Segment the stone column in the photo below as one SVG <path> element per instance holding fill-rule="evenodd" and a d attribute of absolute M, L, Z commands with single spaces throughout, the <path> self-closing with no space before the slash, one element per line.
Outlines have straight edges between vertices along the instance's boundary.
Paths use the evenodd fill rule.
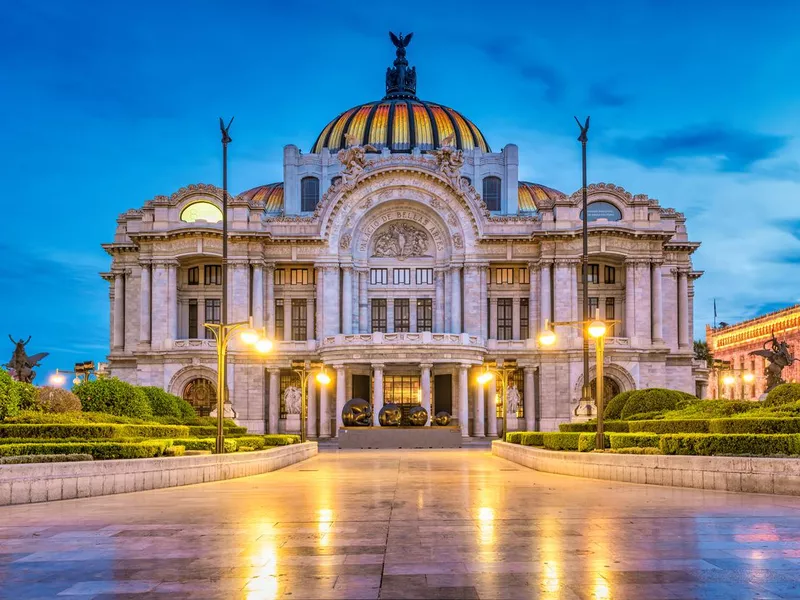
<path fill-rule="evenodd" d="M 435 287 L 434 310 L 434 327 L 433 331 L 437 333 L 442 333 L 445 329 L 445 304 L 444 281 L 444 269 L 435 269 L 434 278 Z"/>
<path fill-rule="evenodd" d="M 529 331 L 528 333 L 529 339 L 537 339 L 539 328 L 539 301 L 540 297 L 539 292 L 539 267 L 538 263 L 529 263 L 529 281 L 528 314 Z"/>
<path fill-rule="evenodd" d="M 338 430 L 343 426 L 342 413 L 346 400 L 346 370 L 344 366 L 340 365 L 335 367 L 336 375 L 336 422 L 337 426 L 333 436 L 338 438 Z"/>
<path fill-rule="evenodd" d="M 315 339 L 315 334 L 314 329 L 315 321 L 314 298 L 306 298 L 306 326 L 307 330 L 306 335 L 306 340 L 311 340 Z"/>
<path fill-rule="evenodd" d="M 635 335 L 635 292 L 634 263 L 631 261 L 625 261 L 626 278 L 625 291 L 625 321 L 624 326 L 626 337 L 632 340 Z"/>
<path fill-rule="evenodd" d="M 178 338 L 178 316 L 177 271 L 177 263 L 173 262 L 167 266 L 168 293 L 169 297 L 168 312 L 168 335 L 169 339 L 174 340 Z"/>
<path fill-rule="evenodd" d="M 493 297 L 489 299 L 489 318 L 488 335 L 488 339 L 497 339 L 498 303 L 498 299 Z"/>
<path fill-rule="evenodd" d="M 485 437 L 485 408 L 484 385 L 476 382 L 475 389 L 475 393 L 473 421 L 473 436 L 478 437 Z M 480 369 L 476 368 L 475 371 L 476 376 L 480 374 Z"/>
<path fill-rule="evenodd" d="M 555 321 L 574 321 L 574 306 L 577 296 L 573 282 L 575 269 L 572 259 L 561 259 L 555 262 L 554 279 L 554 287 L 555 291 L 553 312 Z M 559 346 L 571 346 L 576 334 L 572 327 L 562 327 L 559 333 L 559 339 L 563 341 Z"/>
<path fill-rule="evenodd" d="M 324 305 L 325 295 L 324 291 L 325 285 L 325 269 L 321 266 L 316 266 L 316 284 L 315 288 L 316 302 L 316 312 L 315 319 L 316 325 L 315 329 L 316 333 L 316 339 L 321 340 L 324 335 L 324 319 L 325 303 Z"/>
<path fill-rule="evenodd" d="M 496 379 L 493 378 L 488 384 L 488 396 L 486 399 L 486 407 L 488 426 L 488 435 L 491 437 L 497 437 L 498 433 L 497 428 L 496 403 L 497 403 L 497 384 Z"/>
<path fill-rule="evenodd" d="M 636 335 L 641 345 L 650 345 L 652 338 L 653 323 L 652 320 L 651 297 L 652 286 L 651 277 L 651 266 L 649 261 L 640 261 L 636 264 L 635 273 L 635 280 L 636 290 L 635 303 Z"/>
<path fill-rule="evenodd" d="M 420 364 L 421 374 L 420 382 L 421 394 L 421 406 L 427 411 L 429 418 L 428 425 L 432 424 L 434 415 L 431 414 L 431 372 L 432 364 L 423 363 Z"/>
<path fill-rule="evenodd" d="M 358 282 L 359 286 L 358 297 L 358 311 L 359 333 L 369 333 L 370 329 L 369 318 L 368 289 L 368 270 L 358 270 Z"/>
<path fill-rule="evenodd" d="M 384 400 L 383 371 L 384 364 L 372 364 L 373 372 L 373 425 L 379 426 L 379 412 L 383 406 Z"/>
<path fill-rule="evenodd" d="M 524 396 L 523 401 L 525 420 L 525 425 L 526 431 L 535 431 L 535 423 L 536 417 L 535 410 L 534 367 L 524 367 Z"/>
<path fill-rule="evenodd" d="M 451 333 L 462 333 L 462 324 L 461 320 L 462 310 L 461 275 L 461 267 L 456 267 L 451 270 Z"/>
<path fill-rule="evenodd" d="M 263 281 L 263 265 L 259 262 L 251 262 L 252 275 L 253 279 L 252 284 L 252 308 L 253 326 L 260 329 L 264 324 L 264 311 L 263 302 L 264 298 Z"/>
<path fill-rule="evenodd" d="M 459 403 L 458 408 L 459 420 L 462 437 L 469 437 L 469 410 L 468 387 L 468 373 L 469 365 L 463 364 L 459 366 Z"/>
<path fill-rule="evenodd" d="M 151 310 L 151 346 L 155 349 L 163 349 L 165 339 L 169 336 L 167 327 L 168 315 L 168 303 L 169 299 L 168 288 L 168 275 L 167 264 L 162 261 L 158 262 L 154 262 L 151 277 L 151 293 L 152 297 Z M 112 346 L 114 343 L 114 336 L 112 331 Z M 201 323 L 198 323 L 198 331 L 201 327 Z"/>
<path fill-rule="evenodd" d="M 319 385 L 319 407 L 320 431 L 319 436 L 327 438 L 331 437 L 331 419 L 330 414 L 329 385 Z"/>
<path fill-rule="evenodd" d="M 247 321 L 249 316 L 249 262 L 238 260 L 229 262 L 229 280 L 228 313 L 232 322 L 240 322 Z"/>
<path fill-rule="evenodd" d="M 342 273 L 341 316 L 342 314 L 341 323 L 342 327 L 341 332 L 344 334 L 352 334 L 352 321 L 353 305 L 352 292 L 353 288 L 352 277 L 352 266 L 342 266 Z"/>
<path fill-rule="evenodd" d="M 279 398 L 280 388 L 280 370 L 272 367 L 269 371 L 269 387 L 268 410 L 268 433 L 277 435 L 280 412 L 280 402 Z"/>
<path fill-rule="evenodd" d="M 114 292 L 113 315 L 113 347 L 117 350 L 123 350 L 124 346 L 124 273 L 118 272 L 114 274 Z"/>
<path fill-rule="evenodd" d="M 551 318 L 552 309 L 551 308 L 551 268 L 550 263 L 542 263 L 540 271 L 540 326 L 544 329 L 545 322 Z"/>
<path fill-rule="evenodd" d="M 283 312 L 284 310 L 284 340 L 288 341 L 292 340 L 292 299 L 289 297 L 284 297 Z"/>
<path fill-rule="evenodd" d="M 324 335 L 329 336 L 337 335 L 340 331 L 340 279 L 338 266 L 327 266 L 324 271 L 325 275 L 324 280 L 324 303 L 322 312 L 324 313 Z"/>
<path fill-rule="evenodd" d="M 512 300 L 512 339 L 517 340 L 521 339 L 521 323 L 520 319 L 521 311 L 521 303 L 519 297 L 514 297 Z"/>
<path fill-rule="evenodd" d="M 652 269 L 652 338 L 654 343 L 663 343 L 663 303 L 662 280 L 662 268 L 660 263 L 653 263 Z"/>
<path fill-rule="evenodd" d="M 351 329 L 352 333 L 359 333 L 359 273 L 353 268 L 352 274 L 350 315 Z"/>
<path fill-rule="evenodd" d="M 482 266 L 479 268 L 480 278 L 479 282 L 480 290 L 480 318 L 481 322 L 480 327 L 480 335 L 485 340 L 489 338 L 488 297 L 488 266 Z"/>
<path fill-rule="evenodd" d="M 390 297 L 386 301 L 387 309 L 387 324 L 386 333 L 394 333 L 394 298 Z"/>
<path fill-rule="evenodd" d="M 309 438 L 314 438 L 318 437 L 317 420 L 318 411 L 317 408 L 317 386 L 314 374 L 312 374 L 308 379 L 306 400 L 307 404 L 307 420 L 306 433 Z"/>
<path fill-rule="evenodd" d="M 688 271 L 681 268 L 678 272 L 678 342 L 680 348 L 685 348 L 691 346 L 691 341 L 689 338 L 689 314 L 688 310 L 689 304 L 688 281 Z"/>
<path fill-rule="evenodd" d="M 264 285 L 265 291 L 264 310 L 266 331 L 267 337 L 271 340 L 275 341 L 275 308 L 274 285 L 274 265 L 269 263 L 264 266 Z"/>
<path fill-rule="evenodd" d="M 141 267 L 140 304 L 140 332 L 139 339 L 142 344 L 149 344 L 151 339 L 151 309 L 150 305 L 151 299 L 151 275 L 149 262 L 142 262 Z"/>
<path fill-rule="evenodd" d="M 417 331 L 417 299 L 412 297 L 409 301 L 409 332 L 416 333 Z"/>
<path fill-rule="evenodd" d="M 469 334 L 479 336 L 482 334 L 481 321 L 481 310 L 480 303 L 482 295 L 479 291 L 480 289 L 480 268 L 475 265 L 469 265 L 464 268 L 464 275 L 463 314 L 463 331 Z"/>

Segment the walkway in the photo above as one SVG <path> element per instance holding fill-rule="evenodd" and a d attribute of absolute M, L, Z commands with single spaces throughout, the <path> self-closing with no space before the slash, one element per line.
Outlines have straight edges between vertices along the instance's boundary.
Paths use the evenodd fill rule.
<path fill-rule="evenodd" d="M 67 597 L 90 598 L 347 598 L 537 598 L 570 599 L 761 598 L 800 597 L 800 499 L 666 488 L 581 479 L 535 472 L 491 456 L 485 450 L 324 452 L 314 459 L 274 473 L 219 483 L 55 503 L 0 508 L 0 597 L 12 599 Z"/>

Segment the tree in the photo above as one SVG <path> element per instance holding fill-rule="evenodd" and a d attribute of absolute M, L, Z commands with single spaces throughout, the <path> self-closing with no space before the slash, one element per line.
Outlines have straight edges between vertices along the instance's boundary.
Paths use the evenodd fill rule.
<path fill-rule="evenodd" d="M 713 355 L 710 350 L 706 341 L 700 340 L 695 340 L 693 343 L 694 359 L 704 361 L 709 368 L 713 366 Z"/>

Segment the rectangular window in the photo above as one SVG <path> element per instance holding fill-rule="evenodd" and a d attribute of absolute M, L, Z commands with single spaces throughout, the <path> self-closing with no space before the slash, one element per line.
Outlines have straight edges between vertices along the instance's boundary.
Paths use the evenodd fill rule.
<path fill-rule="evenodd" d="M 519 284 L 530 284 L 529 272 L 528 268 L 522 266 L 519 270 Z"/>
<path fill-rule="evenodd" d="M 284 285 L 285 281 L 285 269 L 275 269 L 274 274 L 274 285 Z"/>
<path fill-rule="evenodd" d="M 411 268 L 393 268 L 393 283 L 396 285 L 409 285 L 411 282 Z"/>
<path fill-rule="evenodd" d="M 589 271 L 588 272 L 588 282 L 591 284 L 599 284 L 599 264 L 589 264 L 588 267 Z"/>
<path fill-rule="evenodd" d="M 410 303 L 409 299 L 395 299 L 394 304 L 394 332 L 408 332 L 410 329 Z"/>
<path fill-rule="evenodd" d="M 514 284 L 514 268 L 495 268 L 495 284 Z"/>
<path fill-rule="evenodd" d="M 384 377 L 384 404 L 391 403 L 402 405 L 420 405 L 420 376 L 392 375 Z"/>
<path fill-rule="evenodd" d="M 512 339 L 513 323 L 513 317 L 512 298 L 499 298 L 497 305 L 497 340 L 508 340 Z"/>
<path fill-rule="evenodd" d="M 284 331 L 284 299 L 275 299 L 275 306 L 274 318 L 275 324 L 275 335 L 277 340 L 285 340 Z"/>
<path fill-rule="evenodd" d="M 606 265 L 604 268 L 604 284 L 615 284 L 615 277 L 616 271 L 615 267 Z"/>
<path fill-rule="evenodd" d="M 205 323 L 212 323 L 219 324 L 221 316 L 221 299 L 205 299 Z M 210 330 L 206 329 L 205 334 L 205 338 L 210 339 L 214 337 Z"/>
<path fill-rule="evenodd" d="M 386 299 L 371 299 L 371 316 L 372 332 L 386 332 L 387 328 L 387 303 Z"/>
<path fill-rule="evenodd" d="M 428 332 L 432 331 L 432 321 L 433 317 L 432 298 L 420 298 L 416 300 L 417 304 L 417 332 L 429 331 Z"/>
<path fill-rule="evenodd" d="M 196 299 L 191 300 L 189 300 L 188 311 L 188 339 L 198 339 L 198 303 Z"/>
<path fill-rule="evenodd" d="M 199 285 L 199 267 L 195 266 L 188 269 L 188 285 Z"/>
<path fill-rule="evenodd" d="M 433 284 L 433 268 L 417 268 L 416 271 L 416 285 L 426 285 Z"/>
<path fill-rule="evenodd" d="M 302 268 L 292 268 L 290 273 L 291 277 L 290 279 L 291 285 L 306 285 L 309 283 L 308 276 L 308 269 Z"/>
<path fill-rule="evenodd" d="M 222 269 L 221 265 L 204 265 L 204 285 L 222 285 Z"/>
<path fill-rule="evenodd" d="M 611 298 L 606 298 L 605 303 L 605 319 L 612 322 L 615 318 L 615 300 L 612 296 Z M 615 333 L 615 324 L 611 324 L 608 336 L 614 337 Z"/>
<path fill-rule="evenodd" d="M 304 177 L 301 181 L 301 210 L 304 212 L 309 212 L 314 211 L 319 200 L 319 180 L 315 177 Z"/>
<path fill-rule="evenodd" d="M 370 283 L 373 285 L 377 285 L 379 284 L 384 285 L 388 284 L 388 269 L 384 268 L 374 268 L 370 270 Z"/>
<path fill-rule="evenodd" d="M 306 299 L 292 299 L 291 302 L 292 334 L 292 340 L 297 341 L 302 341 L 307 339 L 307 303 Z"/>
<path fill-rule="evenodd" d="M 589 297 L 589 313 L 588 318 L 591 320 L 595 318 L 596 312 L 599 307 L 599 298 L 595 297 Z"/>
<path fill-rule="evenodd" d="M 521 339 L 527 339 L 530 337 L 529 322 L 529 298 L 522 298 L 520 301 L 520 333 Z"/>

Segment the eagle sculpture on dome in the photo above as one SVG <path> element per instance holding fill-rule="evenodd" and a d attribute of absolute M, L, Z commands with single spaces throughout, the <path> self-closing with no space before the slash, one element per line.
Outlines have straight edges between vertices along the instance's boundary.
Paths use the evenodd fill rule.
<path fill-rule="evenodd" d="M 395 46 L 400 50 L 404 50 L 409 44 L 413 36 L 413 32 L 408 34 L 404 37 L 402 33 L 396 35 L 390 31 L 389 34 L 390 38 Z"/>

